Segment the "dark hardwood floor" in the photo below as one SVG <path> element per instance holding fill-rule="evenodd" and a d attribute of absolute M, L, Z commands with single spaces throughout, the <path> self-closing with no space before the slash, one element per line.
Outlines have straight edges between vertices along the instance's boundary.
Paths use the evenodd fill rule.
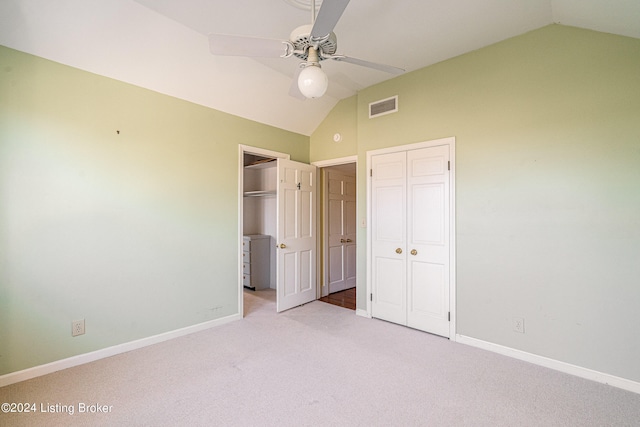
<path fill-rule="evenodd" d="M 342 291 L 333 293 L 325 297 L 320 298 L 320 301 L 326 302 L 335 305 L 354 310 L 356 309 L 356 287 Z"/>

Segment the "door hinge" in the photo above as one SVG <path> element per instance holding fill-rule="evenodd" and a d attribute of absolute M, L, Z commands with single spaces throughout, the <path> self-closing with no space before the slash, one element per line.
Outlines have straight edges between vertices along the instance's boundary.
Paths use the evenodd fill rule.
<path fill-rule="evenodd" d="M 370 169 L 370 177 L 372 177 L 372 169 Z"/>
<path fill-rule="evenodd" d="M 373 301 L 373 295 L 371 292 L 370 297 L 370 301 Z"/>
<path fill-rule="evenodd" d="M 448 170 L 450 170 L 450 161 L 448 161 Z"/>
<path fill-rule="evenodd" d="M 448 312 L 448 321 L 452 320 L 451 319 L 451 314 L 452 313 Z"/>

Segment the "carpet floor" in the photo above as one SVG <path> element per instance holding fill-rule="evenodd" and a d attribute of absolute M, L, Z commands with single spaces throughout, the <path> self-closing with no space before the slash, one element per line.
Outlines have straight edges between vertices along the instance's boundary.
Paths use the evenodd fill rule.
<path fill-rule="evenodd" d="M 317 301 L 279 314 L 275 313 L 275 293 L 268 291 L 245 292 L 245 318 L 239 321 L 1 388 L 0 402 L 33 403 L 38 407 L 35 413 L 0 413 L 1 426 L 356 426 L 640 426 L 640 395 L 510 358 L 397 325 L 356 316 L 353 311 Z"/>

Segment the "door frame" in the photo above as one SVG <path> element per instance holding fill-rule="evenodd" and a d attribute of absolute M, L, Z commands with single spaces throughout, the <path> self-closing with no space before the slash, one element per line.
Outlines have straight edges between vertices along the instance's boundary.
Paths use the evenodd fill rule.
<path fill-rule="evenodd" d="M 368 151 L 366 153 L 366 164 L 367 170 L 371 170 L 372 155 L 387 154 L 404 151 L 445 145 L 449 147 L 450 169 L 450 190 L 449 217 L 450 225 L 449 240 L 450 246 L 449 253 L 450 261 L 449 282 L 450 326 L 449 339 L 455 342 L 457 329 L 456 316 L 456 254 L 455 199 L 455 164 L 455 137 L 448 137 L 439 139 L 380 149 Z M 372 304 L 371 300 L 372 288 L 372 279 L 371 214 L 372 210 L 371 201 L 371 172 L 367 175 L 366 192 L 367 190 L 366 206 L 367 217 L 366 246 L 366 270 L 367 274 L 366 283 L 366 291 L 367 317 L 372 317 Z"/>
<path fill-rule="evenodd" d="M 239 144 L 238 167 L 238 257 L 238 312 L 241 317 L 244 317 L 244 297 L 243 274 L 243 255 L 242 257 L 243 248 L 244 208 L 244 154 L 251 154 L 266 157 L 290 159 L 290 154 L 260 148 L 246 145 Z"/>
<path fill-rule="evenodd" d="M 356 168 L 356 202 L 358 198 L 357 194 L 358 184 L 358 155 L 344 157 L 314 162 L 310 163 L 317 167 L 321 173 L 319 174 L 322 188 L 322 193 L 317 195 L 320 198 L 317 205 L 322 209 L 322 217 L 321 221 L 317 221 L 317 231 L 319 236 L 323 238 L 318 240 L 318 246 L 322 241 L 322 251 L 318 250 L 318 255 L 317 263 L 323 267 L 317 269 L 317 283 L 322 284 L 317 290 L 317 299 L 328 295 L 328 233 L 326 225 L 328 213 L 328 199 L 324 198 L 326 191 L 326 180 L 324 168 L 346 164 L 355 164 Z"/>

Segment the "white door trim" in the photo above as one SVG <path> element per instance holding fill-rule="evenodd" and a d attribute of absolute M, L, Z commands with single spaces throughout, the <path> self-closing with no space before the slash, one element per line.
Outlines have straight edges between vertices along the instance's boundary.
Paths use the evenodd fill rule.
<path fill-rule="evenodd" d="M 322 265 L 322 269 L 317 268 L 317 281 L 320 285 L 317 290 L 317 299 L 328 295 L 327 276 L 328 278 L 327 263 L 321 262 L 327 259 L 328 255 L 327 235 L 326 231 L 321 234 L 321 228 L 327 217 L 328 213 L 328 208 L 321 198 L 320 192 L 318 192 L 317 206 L 322 209 L 322 221 L 317 221 L 317 235 L 321 236 L 322 240 L 318 239 L 318 245 L 323 244 L 322 251 L 318 250 L 317 265 Z M 318 175 L 319 181 L 322 181 L 323 193 L 326 192 L 326 180 L 323 173 L 320 169 L 327 167 L 340 165 L 344 164 L 355 163 L 356 167 L 356 190 L 358 187 L 358 155 L 313 162 L 311 164 L 319 168 Z M 324 274 L 324 280 L 321 279 Z"/>
<path fill-rule="evenodd" d="M 238 169 L 238 250 L 238 314 L 244 318 L 243 289 L 244 291 L 243 280 L 243 258 L 242 254 L 243 248 L 242 244 L 244 235 L 243 230 L 244 220 L 243 216 L 244 202 L 244 154 L 251 154 L 265 157 L 282 158 L 289 160 L 290 154 L 240 144 L 239 143 Z"/>
<path fill-rule="evenodd" d="M 339 158 L 313 162 L 311 164 L 319 168 L 322 168 L 330 166 L 335 166 L 343 164 L 356 163 L 357 166 L 357 155 L 353 155 L 355 156 L 350 156 Z"/>
<path fill-rule="evenodd" d="M 450 243 L 450 289 L 449 287 L 451 321 L 449 338 L 452 342 L 456 340 L 456 262 L 455 199 L 455 137 L 449 137 L 440 139 L 415 143 L 369 151 L 366 152 L 366 170 L 370 172 L 371 168 L 372 156 L 416 149 L 445 145 L 449 146 L 450 168 L 450 231 L 449 235 Z M 372 260 L 371 237 L 371 180 L 370 173 L 367 173 L 367 181 L 366 185 L 367 197 L 366 201 L 367 223 L 366 239 L 367 243 L 366 250 L 366 269 L 367 273 L 366 284 L 366 301 L 367 307 L 366 309 L 367 317 L 372 317 L 372 305 L 371 301 L 372 285 Z"/>

